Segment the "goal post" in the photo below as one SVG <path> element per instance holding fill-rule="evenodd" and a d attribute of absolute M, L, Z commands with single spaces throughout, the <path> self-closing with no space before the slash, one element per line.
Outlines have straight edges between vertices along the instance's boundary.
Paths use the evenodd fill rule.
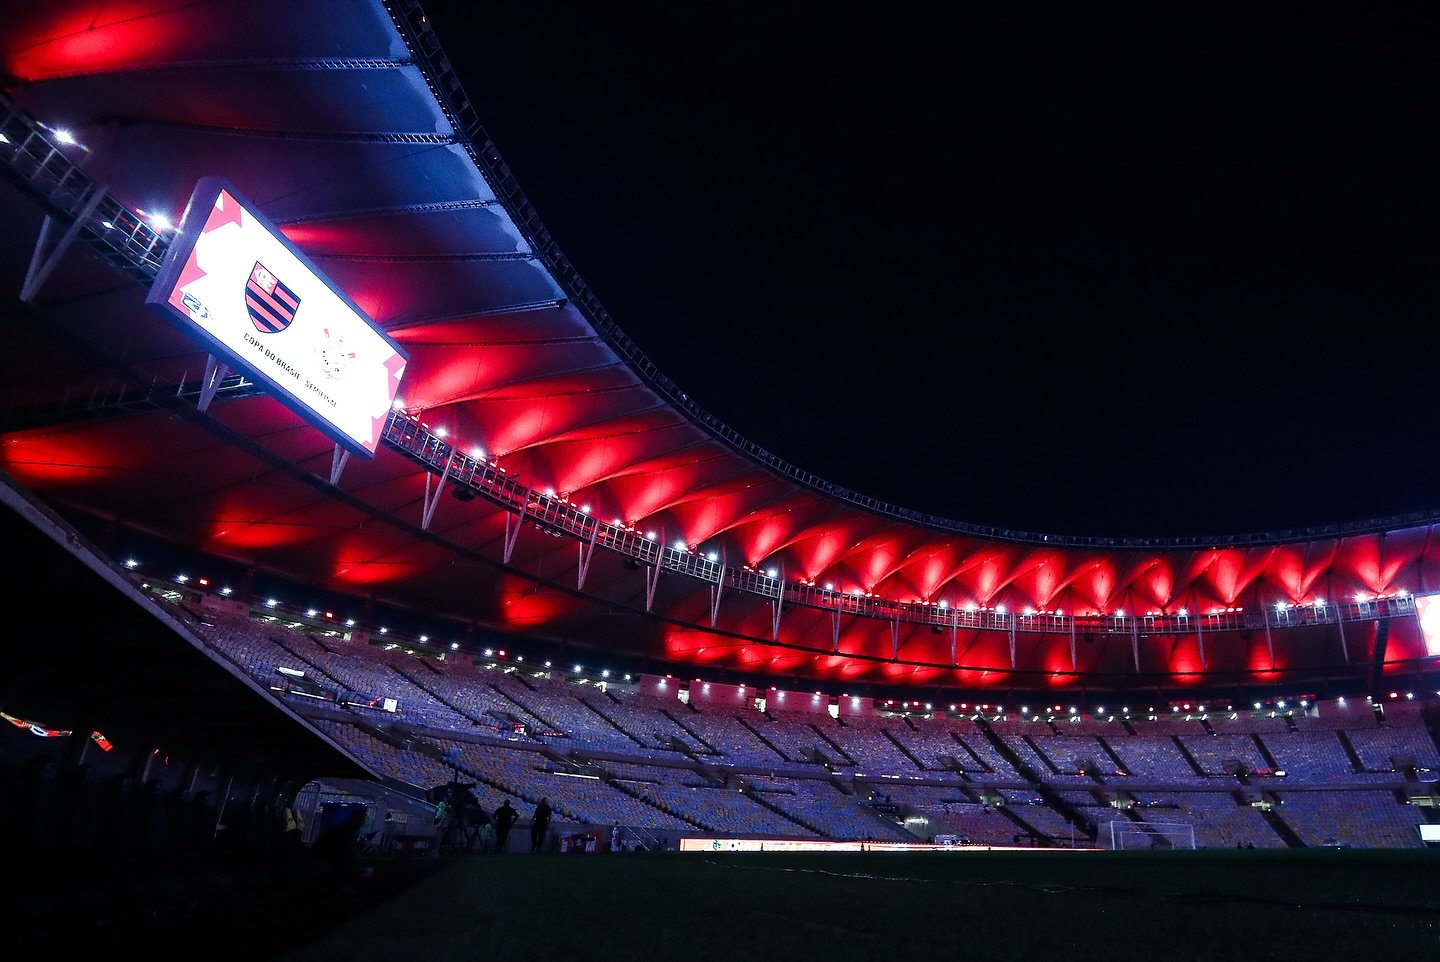
<path fill-rule="evenodd" d="M 1110 850 L 1115 851 L 1196 849 L 1194 825 L 1181 822 L 1139 822 L 1116 818 L 1108 823 Z"/>

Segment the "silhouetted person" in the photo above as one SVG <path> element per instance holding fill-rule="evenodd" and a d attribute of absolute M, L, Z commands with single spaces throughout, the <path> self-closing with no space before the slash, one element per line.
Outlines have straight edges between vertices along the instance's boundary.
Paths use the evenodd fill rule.
<path fill-rule="evenodd" d="M 531 852 L 540 852 L 545 840 L 552 812 L 552 809 L 548 802 L 548 797 L 542 797 L 533 814 L 531 825 Z"/>
<path fill-rule="evenodd" d="M 343 820 L 325 828 L 313 843 L 311 851 L 323 864 L 338 875 L 344 877 L 356 874 L 360 836 L 368 813 L 364 807 L 357 807 L 347 813 Z"/>
<path fill-rule="evenodd" d="M 291 805 L 285 805 L 283 812 L 283 844 L 286 851 L 293 852 L 300 851 L 303 846 L 303 818 L 298 809 Z"/>
<path fill-rule="evenodd" d="M 506 851 L 509 833 L 512 826 L 518 818 L 518 812 L 512 807 L 507 797 L 496 811 L 494 816 L 495 828 L 495 847 L 496 853 L 502 853 Z"/>

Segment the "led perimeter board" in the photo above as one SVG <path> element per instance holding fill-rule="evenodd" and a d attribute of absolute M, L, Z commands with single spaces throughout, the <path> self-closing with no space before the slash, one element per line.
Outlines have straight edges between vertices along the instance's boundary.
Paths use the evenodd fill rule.
<path fill-rule="evenodd" d="M 409 355 L 394 342 L 234 187 L 219 177 L 206 177 L 198 183 L 145 302 L 174 321 L 215 356 L 273 391 L 290 408 L 352 452 L 372 458 L 404 374 Z"/>

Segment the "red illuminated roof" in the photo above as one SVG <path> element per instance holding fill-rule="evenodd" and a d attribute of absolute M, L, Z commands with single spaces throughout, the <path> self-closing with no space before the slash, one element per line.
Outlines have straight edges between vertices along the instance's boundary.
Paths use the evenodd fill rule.
<path fill-rule="evenodd" d="M 221 175 L 236 185 L 409 354 L 397 432 L 411 439 L 336 467 L 334 444 L 275 400 L 230 380 L 203 414 L 196 403 L 207 355 L 145 304 L 145 259 L 132 252 L 100 256 L 107 228 L 89 231 L 8 320 L 2 468 L 21 485 L 53 505 L 302 581 L 448 619 L 750 673 L 973 689 L 1237 685 L 1365 675 L 1377 651 L 1387 672 L 1434 670 L 1410 600 L 1440 579 L 1432 521 L 1413 517 L 1329 532 L 1288 532 L 1218 544 L 1064 539 L 979 528 L 882 504 L 801 473 L 712 420 L 646 360 L 572 269 L 487 135 L 417 7 L 395 16 L 380 2 L 301 0 L 286 6 L 286 30 L 254 30 L 252 4 L 101 4 L 61 1 L 5 9 L 8 183 L 0 185 L 6 297 L 18 297 L 46 214 L 56 214 L 52 242 L 73 222 L 93 186 L 127 210 L 176 219 L 198 178 Z M 27 129 L 67 157 L 75 177 L 60 185 L 13 160 Z M 506 499 L 481 484 L 465 499 L 443 466 L 452 453 L 505 482 Z M 646 551 L 676 550 L 693 560 L 637 564 Z"/>

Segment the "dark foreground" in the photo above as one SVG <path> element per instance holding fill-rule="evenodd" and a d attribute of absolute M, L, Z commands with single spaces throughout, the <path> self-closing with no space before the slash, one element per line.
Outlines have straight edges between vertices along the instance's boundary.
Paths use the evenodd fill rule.
<path fill-rule="evenodd" d="M 971 958 L 997 962 L 1055 957 L 1169 958 L 1198 962 L 1246 957 L 1397 958 L 1440 951 L 1440 851 L 1304 851 L 1133 853 L 774 853 L 467 856 L 392 856 L 337 866 L 308 860 L 229 867 L 51 865 L 32 868 L 28 879 L 11 875 L 4 946 L 30 956 L 86 946 L 141 947 L 157 953 L 296 962 L 500 960 L 767 959 L 887 960 Z"/>

